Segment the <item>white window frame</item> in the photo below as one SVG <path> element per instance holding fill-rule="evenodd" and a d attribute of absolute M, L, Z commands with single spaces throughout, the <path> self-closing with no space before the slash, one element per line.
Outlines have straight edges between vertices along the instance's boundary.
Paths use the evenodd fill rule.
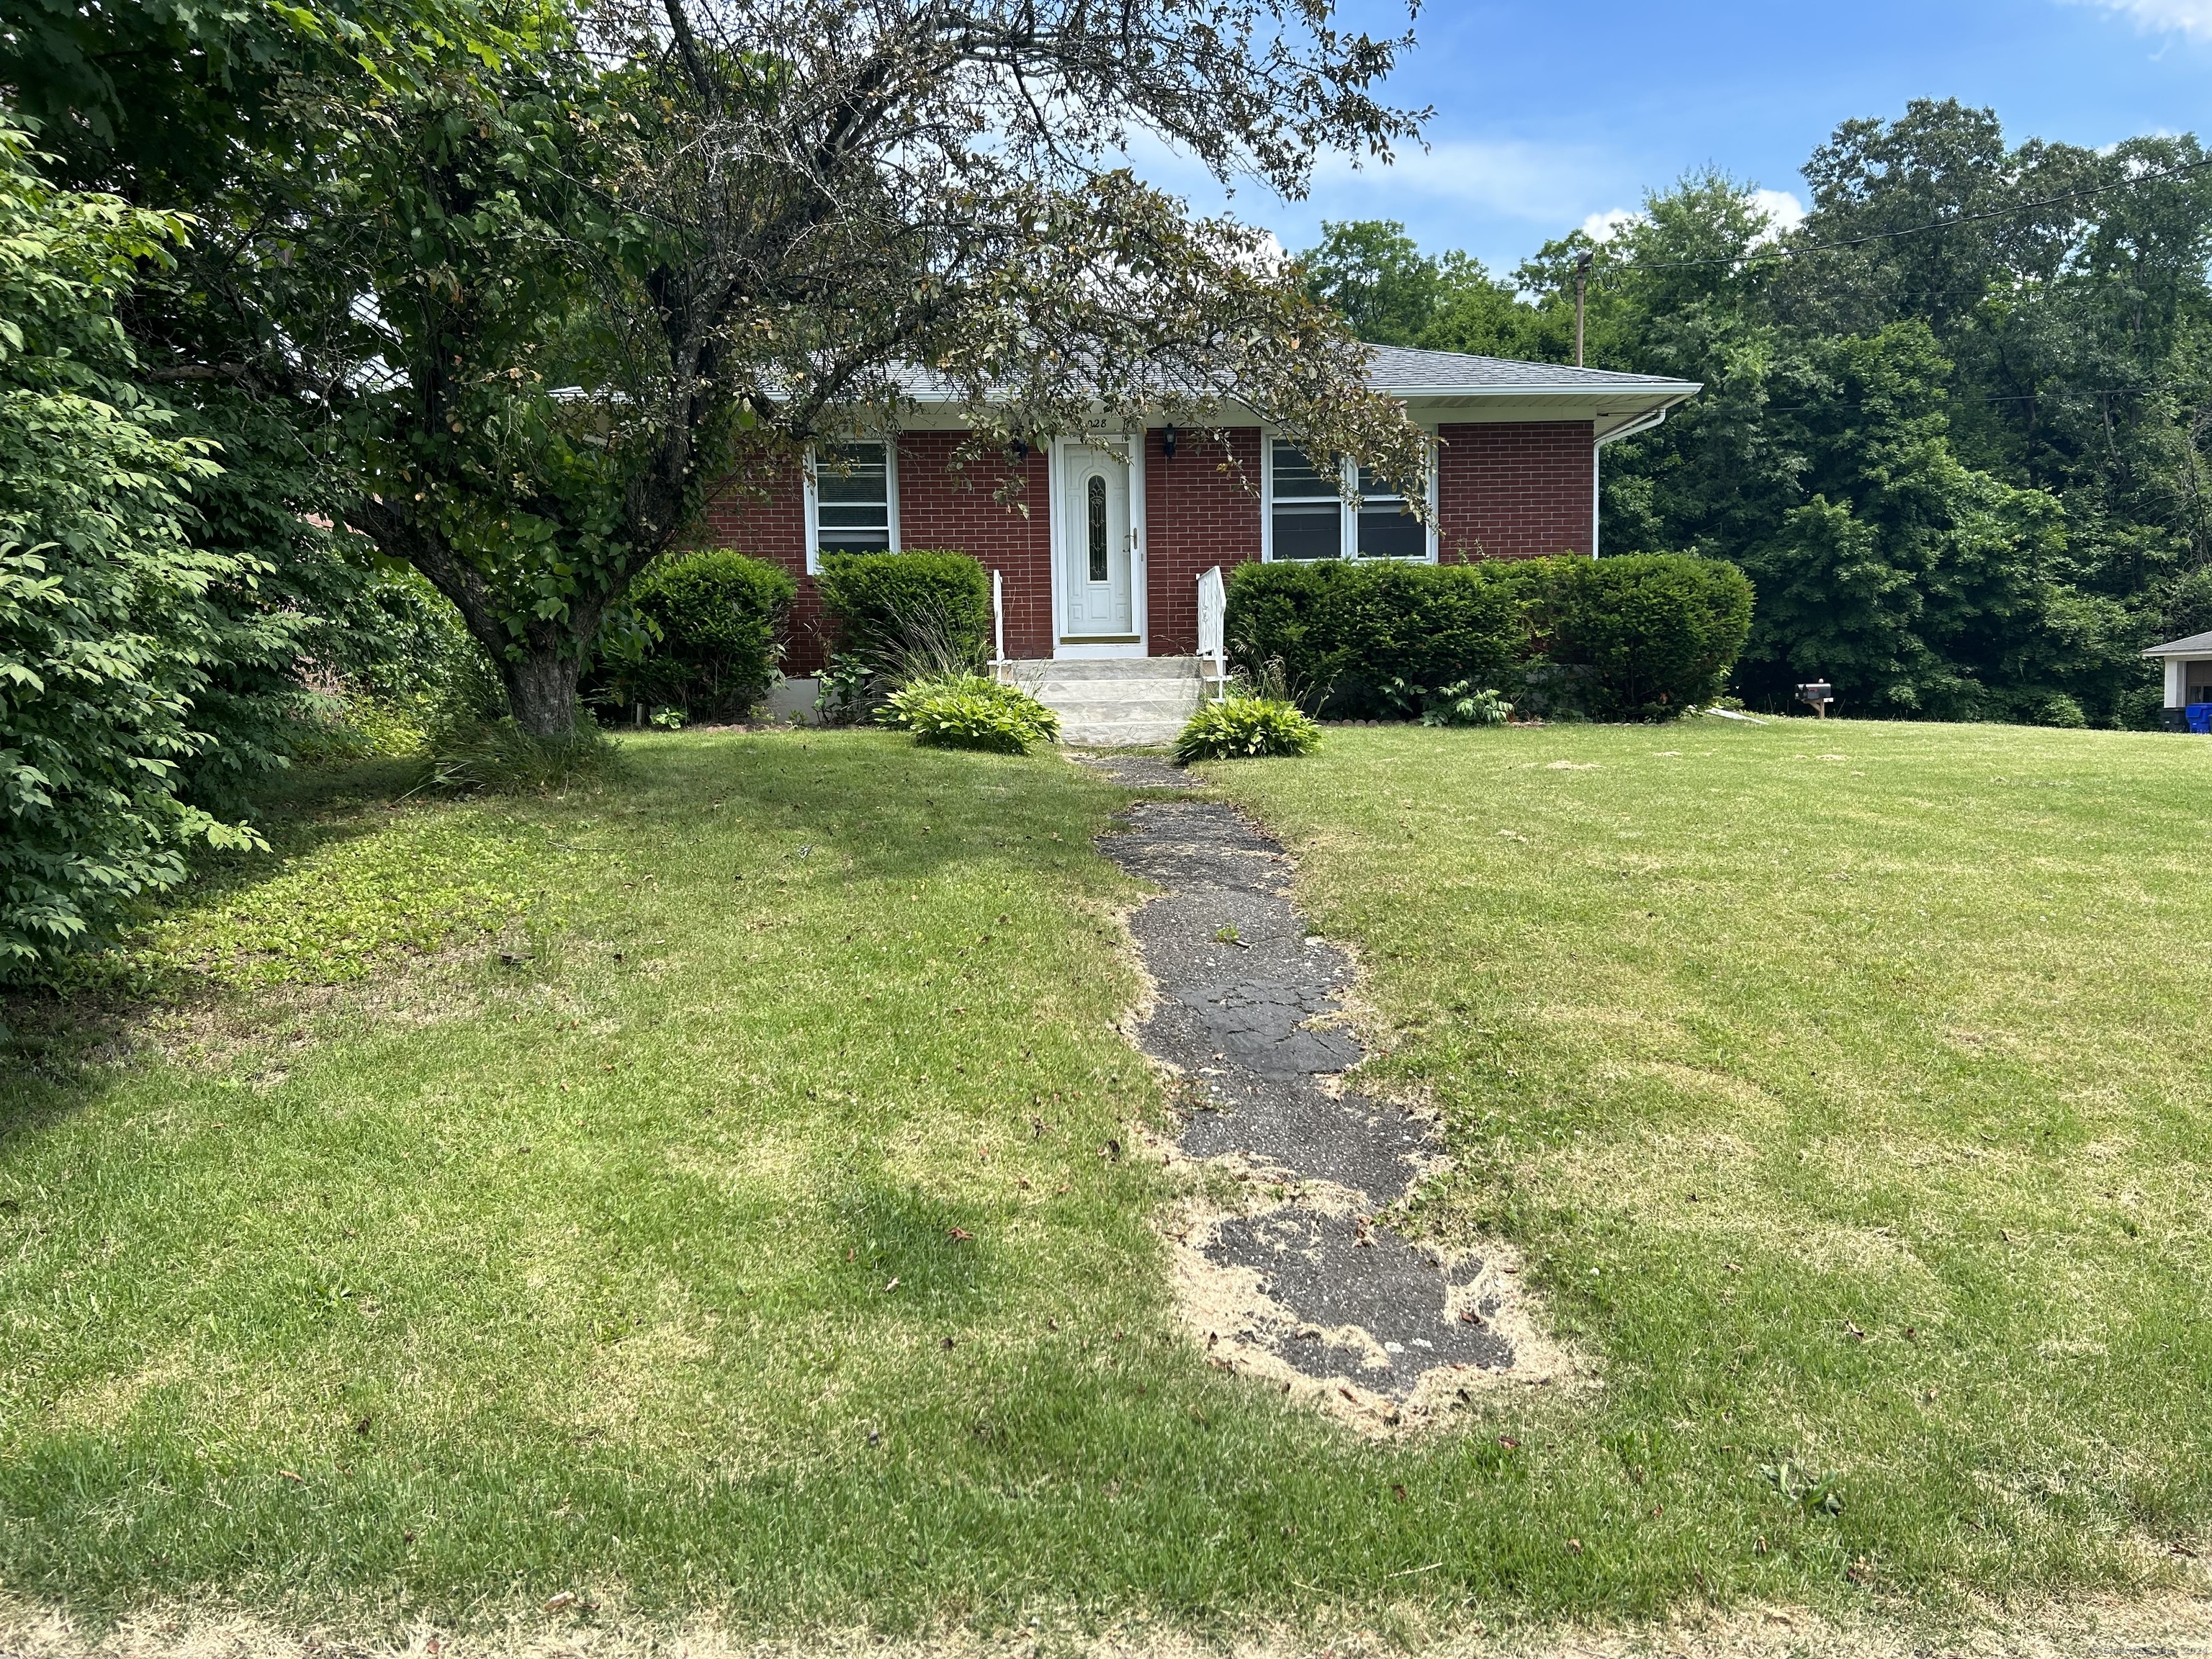
<path fill-rule="evenodd" d="M 1355 464 L 1346 459 L 1340 485 L 1339 505 L 1340 544 L 1337 558 L 1346 562 L 1438 562 L 1439 542 L 1437 523 L 1438 469 L 1437 440 L 1432 428 L 1426 434 L 1428 523 L 1424 526 L 1424 551 L 1421 555 L 1362 561 L 1358 550 L 1358 514 L 1350 510 L 1347 497 L 1358 492 Z M 1283 434 L 1263 427 L 1261 438 L 1261 505 L 1262 562 L 1275 562 L 1273 528 L 1274 501 L 1273 474 L 1274 441 Z"/>
<path fill-rule="evenodd" d="M 885 452 L 888 550 L 894 552 L 902 550 L 899 506 L 898 446 L 894 435 L 855 434 L 834 441 L 840 446 L 850 443 L 882 443 Z M 809 575 L 820 574 L 819 511 L 816 447 L 810 444 L 805 453 L 804 469 L 805 568 Z"/>

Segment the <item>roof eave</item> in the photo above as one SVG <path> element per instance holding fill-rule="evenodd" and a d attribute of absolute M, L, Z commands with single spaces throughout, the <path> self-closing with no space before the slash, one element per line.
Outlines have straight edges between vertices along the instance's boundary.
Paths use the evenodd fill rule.
<path fill-rule="evenodd" d="M 1581 398 L 1596 399 L 1626 397 L 1667 398 L 1679 402 L 1702 391 L 1702 382 L 1654 381 L 1593 386 L 1587 383 L 1552 383 L 1509 386 L 1430 385 L 1413 386 L 1395 386 L 1373 388 L 1388 395 L 1408 400 L 1447 398 L 1503 397 Z"/>

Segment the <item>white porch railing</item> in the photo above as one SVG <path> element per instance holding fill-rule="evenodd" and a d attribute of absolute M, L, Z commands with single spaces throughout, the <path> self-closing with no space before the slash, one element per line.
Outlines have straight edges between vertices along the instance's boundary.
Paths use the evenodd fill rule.
<path fill-rule="evenodd" d="M 1225 589 L 1220 567 L 1215 566 L 1198 576 L 1198 629 L 1197 652 L 1200 660 L 1202 676 L 1210 665 L 1216 696 L 1225 695 L 1227 676 L 1225 657 Z"/>
<path fill-rule="evenodd" d="M 992 573 L 992 597 L 994 627 L 994 653 L 991 666 L 994 678 L 1002 680 L 1007 678 L 1010 666 L 1006 652 L 1002 573 L 994 569 Z"/>

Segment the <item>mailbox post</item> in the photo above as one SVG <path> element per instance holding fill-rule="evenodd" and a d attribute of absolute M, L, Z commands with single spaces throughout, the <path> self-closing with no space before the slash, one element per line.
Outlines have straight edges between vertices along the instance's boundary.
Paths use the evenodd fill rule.
<path fill-rule="evenodd" d="M 1821 681 L 1798 684 L 1796 689 L 1799 699 L 1814 708 L 1819 717 L 1825 719 L 1826 708 L 1834 699 L 1832 684 Z"/>

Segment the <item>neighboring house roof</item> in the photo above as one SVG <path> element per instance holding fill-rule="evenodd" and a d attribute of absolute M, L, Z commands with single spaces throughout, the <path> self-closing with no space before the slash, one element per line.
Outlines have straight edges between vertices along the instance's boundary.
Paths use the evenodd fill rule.
<path fill-rule="evenodd" d="M 2147 648 L 2142 653 L 2147 657 L 2212 657 L 2212 632 L 2204 632 Z"/>
<path fill-rule="evenodd" d="M 1589 420 L 1601 440 L 1658 421 L 1666 410 L 1700 392 L 1701 384 L 1676 379 L 1402 347 L 1375 346 L 1365 382 L 1370 388 L 1399 398 L 1434 419 Z M 957 395 L 949 381 L 918 366 L 900 373 L 900 388 L 906 397 L 921 404 L 954 402 Z"/>

